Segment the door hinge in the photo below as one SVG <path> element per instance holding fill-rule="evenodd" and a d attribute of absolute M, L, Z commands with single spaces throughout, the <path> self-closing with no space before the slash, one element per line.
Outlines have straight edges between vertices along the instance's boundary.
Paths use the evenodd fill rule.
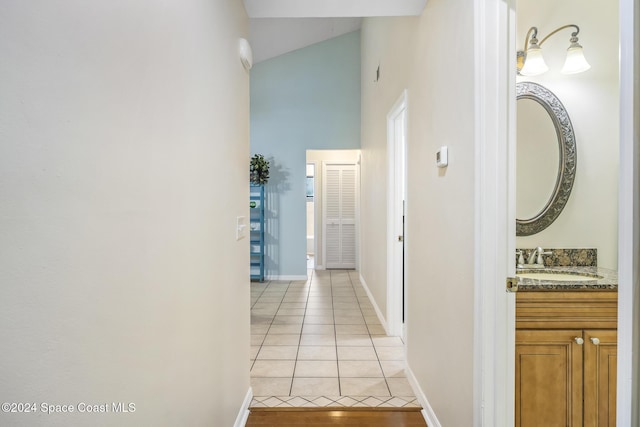
<path fill-rule="evenodd" d="M 518 279 L 514 277 L 507 277 L 506 280 L 506 290 L 509 292 L 517 292 L 518 288 Z"/>

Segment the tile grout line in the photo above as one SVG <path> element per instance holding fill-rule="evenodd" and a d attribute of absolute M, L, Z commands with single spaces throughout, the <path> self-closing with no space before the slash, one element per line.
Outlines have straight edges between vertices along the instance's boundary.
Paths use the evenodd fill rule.
<path fill-rule="evenodd" d="M 294 361 L 294 368 L 292 373 L 290 389 L 289 390 L 289 396 L 292 396 L 293 383 L 295 376 L 298 361 L 298 357 L 300 349 L 302 338 L 302 333 L 304 328 L 306 315 L 310 293 L 313 277 L 313 272 L 309 278 L 309 275 L 307 279 L 309 282 L 309 289 L 307 290 L 307 294 L 303 316 L 302 323 L 300 329 L 298 344 L 296 352 L 296 357 Z"/>
<path fill-rule="evenodd" d="M 336 324 L 335 309 L 334 307 L 333 312 L 333 328 L 336 335 L 336 362 L 338 365 L 338 390 L 342 397 L 342 383 L 340 373 L 340 358 L 338 354 L 338 325 Z M 351 282 L 351 278 L 349 278 L 349 282 L 353 289 L 353 285 Z M 333 292 L 333 281 L 331 285 L 331 289 Z M 333 297 L 331 301 L 333 304 Z M 347 278 L 349 275 L 347 272 Z M 359 304 L 357 308 L 360 308 Z M 373 347 L 373 342 L 371 344 Z M 354 293 L 355 295 L 355 290 Z"/>
<path fill-rule="evenodd" d="M 251 364 L 250 369 L 250 374 L 253 369 L 260 353 L 265 340 L 266 340 L 266 336 L 271 326 L 271 323 L 270 323 L 266 333 L 265 332 L 265 337 L 261 342 L 259 346 L 258 352 L 257 352 L 253 361 Z M 271 280 L 269 280 L 266 285 L 265 287 L 260 294 L 261 295 L 257 298 L 250 311 L 253 310 L 253 309 L 263 295 L 266 290 L 271 284 Z M 273 321 L 273 317 L 271 321 L 272 323 Z M 251 324 L 250 327 L 251 329 Z"/>
<path fill-rule="evenodd" d="M 341 381 L 340 368 L 338 351 L 337 336 L 337 331 L 335 310 L 335 306 L 333 298 L 333 272 L 329 270 L 329 276 L 331 295 L 331 306 L 333 321 L 334 338 L 336 361 L 336 365 L 338 385 L 338 395 L 342 397 Z"/>
<path fill-rule="evenodd" d="M 260 347 L 252 364 L 251 363 L 250 374 L 256 362 L 261 351 L 267 336 L 272 327 L 278 312 L 282 304 L 290 286 L 291 282 L 289 282 L 276 311 L 272 318 L 264 338 L 261 343 L 259 347 Z M 262 296 L 268 287 L 270 287 L 274 282 L 270 280 L 265 288 L 265 289 L 261 295 Z"/>
<path fill-rule="evenodd" d="M 281 405 L 269 405 L 267 402 L 272 399 L 293 406 L 292 400 L 299 398 L 306 402 L 303 406 L 309 406 L 307 403 L 315 407 L 321 407 L 334 406 L 330 404 L 336 404 L 343 407 L 380 407 L 385 406 L 398 408 L 405 407 L 413 407 L 418 406 L 416 398 L 396 396 L 373 396 L 369 395 L 359 396 L 332 396 L 338 399 L 331 398 L 323 395 L 317 396 L 259 396 L 253 399 L 256 402 L 269 407 L 276 407 Z M 375 406 L 368 402 L 369 398 L 379 401 Z M 394 399 L 401 401 L 401 404 L 389 404 Z M 330 402 L 323 404 L 317 402 L 321 398 Z M 354 401 L 352 402 L 344 403 L 345 398 Z"/>
<path fill-rule="evenodd" d="M 266 288 L 270 285 L 271 281 L 269 280 L 262 291 L 261 291 L 259 296 L 257 297 L 255 302 L 253 304 L 250 309 L 253 309 L 255 305 L 263 295 L 266 290 Z"/>

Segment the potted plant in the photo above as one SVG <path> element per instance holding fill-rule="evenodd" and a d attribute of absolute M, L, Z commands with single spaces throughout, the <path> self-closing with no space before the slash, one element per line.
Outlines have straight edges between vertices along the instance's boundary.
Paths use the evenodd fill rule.
<path fill-rule="evenodd" d="M 269 178 L 269 161 L 266 160 L 263 155 L 259 154 L 255 154 L 251 159 L 250 164 L 250 182 L 255 185 L 263 185 L 267 183 Z"/>

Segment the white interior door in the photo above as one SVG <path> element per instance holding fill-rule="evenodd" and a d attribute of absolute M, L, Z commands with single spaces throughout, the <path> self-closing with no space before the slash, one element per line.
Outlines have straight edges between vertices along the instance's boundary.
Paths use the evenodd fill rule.
<path fill-rule="evenodd" d="M 325 267 L 329 269 L 354 269 L 356 265 L 356 233 L 357 191 L 357 169 L 355 164 L 323 164 L 323 231 Z"/>
<path fill-rule="evenodd" d="M 387 229 L 387 306 L 386 331 L 389 336 L 404 336 L 405 310 L 405 277 L 404 264 L 406 241 L 405 218 L 406 196 L 406 156 L 407 118 L 407 93 L 405 89 L 388 114 L 387 119 L 388 184 Z"/>

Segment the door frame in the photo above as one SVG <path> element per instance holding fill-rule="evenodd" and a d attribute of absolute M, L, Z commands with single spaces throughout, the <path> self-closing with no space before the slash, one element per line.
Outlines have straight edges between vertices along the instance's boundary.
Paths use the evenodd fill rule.
<path fill-rule="evenodd" d="M 515 264 L 509 254 L 515 251 L 515 190 L 513 183 L 515 175 L 515 70 L 516 58 L 515 35 L 515 0 L 474 0 L 474 89 L 475 179 L 474 222 L 475 226 L 474 261 L 474 405 L 473 426 L 514 426 L 515 370 L 515 295 L 506 292 L 505 279 L 515 274 Z"/>
<path fill-rule="evenodd" d="M 402 189 L 402 182 L 398 178 L 398 166 L 402 169 L 403 179 L 406 184 L 407 169 L 406 165 L 408 105 L 408 94 L 405 88 L 387 115 L 387 240 L 387 306 L 386 331 L 389 336 L 404 336 L 405 332 L 402 317 L 403 306 L 407 307 L 403 298 L 403 282 L 401 276 L 404 270 L 404 250 L 407 246 L 405 237 L 403 246 L 398 244 L 398 231 L 402 226 L 399 214 L 403 209 L 402 202 L 398 202 L 398 193 L 403 193 L 405 219 L 403 236 L 407 236 L 406 223 L 406 206 L 407 202 L 406 191 L 406 185 Z M 395 129 L 398 124 L 402 127 L 403 136 L 401 141 L 397 141 Z M 398 158 L 398 151 L 401 148 L 405 158 Z"/>
<path fill-rule="evenodd" d="M 475 97 L 476 179 L 475 256 L 474 419 L 474 426 L 512 426 L 514 422 L 514 368 L 515 304 L 513 296 L 505 292 L 505 278 L 516 273 L 512 255 L 515 248 L 515 198 L 513 182 L 515 163 L 514 153 L 515 141 L 515 0 L 474 0 Z M 640 88 L 634 79 L 640 72 L 640 55 L 637 51 L 640 41 L 640 8 L 634 0 L 620 0 L 620 146 L 618 263 L 618 342 L 617 423 L 621 426 L 635 426 L 640 424 L 640 409 L 635 404 L 640 398 L 640 361 L 632 356 L 640 352 Z"/>
<path fill-rule="evenodd" d="M 640 349 L 640 155 L 640 90 L 635 79 L 640 71 L 640 54 L 636 51 L 640 45 L 640 6 L 633 0 L 620 0 L 619 7 L 620 39 L 620 143 L 619 204 L 618 269 L 618 365 L 617 382 L 617 425 L 622 426 L 636 426 L 640 424 L 640 410 L 636 404 L 640 398 L 639 362 L 637 355 Z"/>

